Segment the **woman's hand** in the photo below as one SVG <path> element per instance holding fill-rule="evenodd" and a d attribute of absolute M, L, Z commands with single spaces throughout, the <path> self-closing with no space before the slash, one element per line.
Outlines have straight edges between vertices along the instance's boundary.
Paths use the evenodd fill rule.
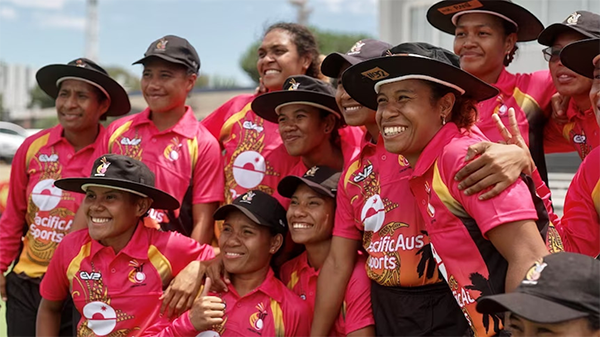
<path fill-rule="evenodd" d="M 192 261 L 173 279 L 161 297 L 162 302 L 161 309 L 161 314 L 165 314 L 169 318 L 177 317 L 187 310 L 191 308 L 202 284 L 202 281 L 206 273 L 206 266 L 203 265 L 201 261 Z"/>
<path fill-rule="evenodd" d="M 568 121 L 568 117 L 566 113 L 569 105 L 570 97 L 560 95 L 559 93 L 555 93 L 551 98 L 552 114 L 551 118 L 558 124 L 566 124 Z"/>
<path fill-rule="evenodd" d="M 208 296 L 208 292 L 211 287 L 211 279 L 207 276 L 205 285 L 199 298 L 195 300 L 189 314 L 189 317 L 192 324 L 197 331 L 204 331 L 212 329 L 214 326 L 222 323 L 225 312 L 225 304 L 221 298 L 214 296 Z"/>

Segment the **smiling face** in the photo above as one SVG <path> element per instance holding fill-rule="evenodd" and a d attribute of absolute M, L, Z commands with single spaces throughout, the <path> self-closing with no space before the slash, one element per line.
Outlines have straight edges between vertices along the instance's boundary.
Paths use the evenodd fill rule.
<path fill-rule="evenodd" d="M 284 145 L 288 153 L 292 156 L 305 156 L 319 148 L 324 142 L 328 142 L 335 123 L 335 116 L 329 114 L 324 118 L 321 117 L 320 110 L 316 107 L 300 104 L 291 104 L 281 108 L 279 111 L 278 121 L 279 131 Z"/>
<path fill-rule="evenodd" d="M 281 233 L 273 236 L 267 227 L 259 225 L 251 220 L 240 211 L 231 211 L 225 218 L 223 224 L 221 234 L 218 241 L 225 269 L 230 273 L 237 275 L 259 275 L 266 274 L 269 268 L 271 259 L 280 247 L 283 241 Z"/>
<path fill-rule="evenodd" d="M 286 79 L 291 76 L 298 75 L 304 75 L 311 62 L 310 56 L 304 55 L 299 55 L 291 33 L 285 30 L 279 29 L 274 29 L 266 34 L 258 50 L 258 54 L 257 69 L 265 87 L 270 91 L 281 90 Z"/>
<path fill-rule="evenodd" d="M 151 111 L 155 113 L 168 113 L 184 106 L 188 94 L 192 89 L 195 83 L 197 76 L 196 74 L 189 74 L 183 66 L 169 62 L 156 57 L 152 57 L 144 63 L 144 68 L 141 81 L 141 89 L 144 97 Z"/>
<path fill-rule="evenodd" d="M 465 14 L 459 17 L 455 31 L 454 48 L 454 53 L 460 57 L 460 64 L 462 69 L 481 79 L 485 80 L 489 77 L 495 77 L 494 83 L 504 66 L 503 62 L 505 57 L 514 47 L 516 40 L 516 33 L 505 35 L 502 19 L 490 14 L 470 13 L 472 14 Z"/>
<path fill-rule="evenodd" d="M 510 314 L 507 320 L 507 326 L 514 337 L 529 336 L 554 336 L 558 337 L 577 336 L 600 336 L 600 330 L 595 331 L 591 330 L 590 325 L 587 318 L 581 318 L 558 323 L 546 324 L 533 322 L 525 319 L 514 314 Z"/>
<path fill-rule="evenodd" d="M 87 83 L 77 80 L 64 80 L 60 85 L 58 95 L 55 101 L 59 122 L 66 131 L 73 132 L 87 132 L 92 129 L 97 129 L 99 119 L 107 110 L 110 104 L 109 99 L 102 99 L 98 89 Z"/>
<path fill-rule="evenodd" d="M 89 234 L 91 238 L 99 242 L 105 246 L 110 246 L 117 252 L 121 250 L 130 240 L 141 216 L 145 214 L 151 205 L 151 199 L 139 197 L 131 193 L 104 187 L 88 186 L 82 206 L 83 211 L 86 216 Z"/>
<path fill-rule="evenodd" d="M 424 80 L 404 80 L 403 81 L 388 83 L 381 86 L 377 97 L 378 107 L 376 118 L 384 143 L 386 150 L 392 153 L 401 154 L 414 166 L 421 152 L 442 126 L 441 121 L 442 114 L 447 115 L 446 120 L 450 120 L 448 113 L 452 109 L 454 94 L 447 94 L 436 102 L 432 102 L 432 89 Z M 448 111 L 448 103 L 450 106 Z"/>
<path fill-rule="evenodd" d="M 593 81 L 591 89 L 589 95 L 596 118 L 598 125 L 600 125 L 600 58 L 600 54 L 594 59 L 596 60 L 594 70 L 593 77 Z"/>
<path fill-rule="evenodd" d="M 564 96 L 583 96 L 586 100 L 593 81 L 574 72 L 563 65 L 558 56 L 555 56 L 549 62 L 549 69 L 552 76 L 553 82 L 558 92 Z M 560 50 L 570 43 L 580 40 L 585 37 L 583 35 L 576 32 L 566 32 L 557 36 L 551 47 L 556 50 Z"/>
<path fill-rule="evenodd" d="M 290 226 L 290 232 L 293 242 L 300 244 L 305 244 L 317 243 L 331 239 L 334 224 L 335 204 L 334 198 L 325 196 L 313 190 L 305 184 L 300 184 L 292 196 L 290 205 L 287 212 L 287 219 Z"/>
<path fill-rule="evenodd" d="M 344 88 L 341 79 L 341 74 L 351 65 L 347 63 L 341 68 L 340 75 L 338 78 L 338 83 L 335 98 L 336 98 L 336 102 L 342 114 L 347 125 L 354 126 L 374 125 L 376 123 L 375 118 L 375 112 L 362 105 L 349 96 Z"/>

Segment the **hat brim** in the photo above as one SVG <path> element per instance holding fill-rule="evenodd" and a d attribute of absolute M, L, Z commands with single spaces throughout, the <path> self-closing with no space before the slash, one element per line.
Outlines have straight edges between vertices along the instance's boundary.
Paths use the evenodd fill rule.
<path fill-rule="evenodd" d="M 158 189 L 145 185 L 126 180 L 96 177 L 98 178 L 67 178 L 58 180 L 54 182 L 54 185 L 64 190 L 79 193 L 86 193 L 82 188 L 83 185 L 90 184 L 104 186 L 108 188 L 112 188 L 132 190 L 140 193 L 146 195 L 153 200 L 151 207 L 156 209 L 173 210 L 178 209 L 180 205 L 179 201 L 169 194 Z"/>
<path fill-rule="evenodd" d="M 331 78 L 337 78 L 341 75 L 340 72 L 342 68 L 345 64 L 353 65 L 361 62 L 362 60 L 353 56 L 339 53 L 332 53 L 327 56 L 322 62 L 321 67 L 321 73 Z"/>
<path fill-rule="evenodd" d="M 557 323 L 575 319 L 589 316 L 590 314 L 570 308 L 552 301 L 528 294 L 516 292 L 482 297 L 477 301 L 476 310 L 482 313 L 497 313 L 509 311 L 525 319 L 538 323 L 546 324 L 553 323 Z"/>
<path fill-rule="evenodd" d="M 577 73 L 588 78 L 593 79 L 593 75 L 595 67 L 592 62 L 594 58 L 600 54 L 600 38 L 594 38 L 592 39 L 582 40 L 571 43 L 563 48 L 560 54 L 560 58 L 563 65 Z"/>
<path fill-rule="evenodd" d="M 540 34 L 538 38 L 538 43 L 547 46 L 551 46 L 558 35 L 567 32 L 574 32 L 579 33 L 583 35 L 587 38 L 595 38 L 598 37 L 588 32 L 573 25 L 569 25 L 561 23 L 555 23 L 545 28 Z"/>
<path fill-rule="evenodd" d="M 445 0 L 432 5 L 428 10 L 427 15 L 427 19 L 431 25 L 440 30 L 449 34 L 455 35 L 455 26 L 451 19 L 457 13 L 471 10 L 486 11 L 500 14 L 511 19 L 518 25 L 517 38 L 519 42 L 536 40 L 538 36 L 544 27 L 538 18 L 522 6 L 508 1 L 478 1 L 477 5 L 468 7 L 464 9 L 455 9 L 451 7 L 470 2 L 467 0 Z M 450 8 L 445 15 L 440 9 Z"/>
<path fill-rule="evenodd" d="M 335 198 L 335 195 L 328 189 L 314 182 L 304 178 L 296 176 L 287 176 L 282 179 L 277 186 L 277 190 L 280 195 L 287 198 L 291 198 L 297 189 L 301 184 L 305 184 L 312 189 L 317 192 L 326 196 L 330 197 Z"/>
<path fill-rule="evenodd" d="M 286 227 L 281 227 L 277 226 L 275 227 L 268 225 L 268 222 L 261 217 L 255 214 L 248 209 L 240 205 L 234 204 L 228 204 L 224 205 L 217 209 L 213 215 L 213 219 L 216 221 L 225 220 L 227 215 L 234 211 L 240 211 L 251 220 L 257 224 L 265 227 L 272 228 L 277 232 L 282 234 L 286 232 Z"/>
<path fill-rule="evenodd" d="M 167 55 L 159 54 L 154 54 L 152 55 L 146 56 L 133 63 L 132 64 L 132 65 L 139 64 L 144 64 L 150 59 L 155 58 L 159 58 L 168 62 L 178 64 L 183 66 L 188 69 L 191 69 L 189 65 L 186 63 L 180 60 L 174 58 Z"/>
<path fill-rule="evenodd" d="M 375 85 L 380 81 L 412 75 L 428 77 L 452 84 L 461 88 L 465 91 L 463 96 L 467 96 L 477 101 L 482 101 L 498 95 L 498 90 L 494 87 L 489 85 L 470 74 L 452 65 L 424 57 L 407 55 L 393 55 L 368 60 L 352 66 L 345 71 L 342 77 L 343 86 L 348 94 L 359 103 L 372 110 L 377 110 L 377 95 L 375 91 Z M 375 69 L 383 70 L 386 74 L 378 73 L 381 77 L 373 79 L 363 74 Z"/>
<path fill-rule="evenodd" d="M 251 106 L 252 110 L 259 116 L 266 120 L 274 123 L 278 123 L 278 117 L 277 108 L 282 105 L 299 104 L 304 104 L 314 106 L 325 110 L 335 115 L 337 119 L 342 119 L 339 109 L 334 97 L 329 95 L 323 94 L 317 92 L 301 90 L 282 90 L 263 94 L 254 99 Z"/>
<path fill-rule="evenodd" d="M 57 81 L 62 78 L 69 77 L 83 78 L 97 84 L 105 90 L 110 97 L 110 105 L 105 115 L 110 116 L 121 116 L 127 114 L 131 109 L 129 98 L 127 93 L 121 85 L 110 77 L 98 71 L 76 66 L 59 64 L 48 65 L 40 69 L 36 74 L 37 83 L 44 92 L 54 99 L 57 98 L 59 90 L 58 91 Z"/>

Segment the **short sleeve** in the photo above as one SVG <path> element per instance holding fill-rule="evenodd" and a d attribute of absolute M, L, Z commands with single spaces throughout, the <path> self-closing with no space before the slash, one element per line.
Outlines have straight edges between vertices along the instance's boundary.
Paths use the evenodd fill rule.
<path fill-rule="evenodd" d="M 196 139 L 199 143 L 198 150 L 198 157 L 194 168 L 193 177 L 193 204 L 197 204 L 215 202 L 220 202 L 224 200 L 224 176 L 223 163 L 220 148 L 215 138 L 209 135 L 204 127 L 200 126 L 201 131 Z"/>
<path fill-rule="evenodd" d="M 167 235 L 169 236 L 166 247 L 163 253 L 168 257 L 172 267 L 172 271 L 174 276 L 178 274 L 182 270 L 191 262 L 196 260 L 203 261 L 214 258 L 214 251 L 212 246 L 205 244 L 200 244 L 196 241 L 177 232 L 160 232 L 156 231 L 155 234 L 163 235 Z"/>
<path fill-rule="evenodd" d="M 76 246 L 76 242 L 68 239 L 79 232 L 74 232 L 64 238 L 58 246 L 51 260 L 45 275 L 42 280 L 40 287 L 40 294 L 44 299 L 54 301 L 64 301 L 69 295 L 69 281 L 67 275 L 67 271 L 66 267 L 70 261 L 66 253 L 69 247 L 73 247 Z"/>
<path fill-rule="evenodd" d="M 338 187 L 336 199 L 336 209 L 333 235 L 348 239 L 361 241 L 363 237 L 363 233 L 357 228 L 351 201 L 344 186 L 344 177 L 347 175 L 345 170 L 338 183 Z"/>
<path fill-rule="evenodd" d="M 366 261 L 365 257 L 361 255 L 356 263 L 347 288 L 345 298 L 346 307 L 345 330 L 346 335 L 353 332 L 375 324 L 373 316 L 371 301 L 371 282 L 366 273 L 365 266 Z"/>

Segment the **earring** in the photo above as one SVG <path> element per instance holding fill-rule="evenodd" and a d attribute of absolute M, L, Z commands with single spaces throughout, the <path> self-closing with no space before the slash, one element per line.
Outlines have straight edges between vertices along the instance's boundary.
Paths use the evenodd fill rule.
<path fill-rule="evenodd" d="M 443 114 L 441 117 L 442 121 L 442 125 L 445 125 L 446 123 L 446 118 Z"/>

